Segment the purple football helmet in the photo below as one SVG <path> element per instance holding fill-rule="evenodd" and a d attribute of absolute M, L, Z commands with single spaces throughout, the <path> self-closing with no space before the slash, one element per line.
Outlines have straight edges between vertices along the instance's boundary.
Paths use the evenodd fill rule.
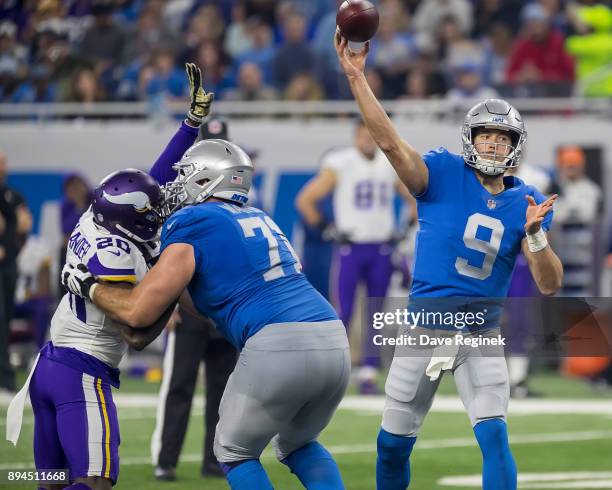
<path fill-rule="evenodd" d="M 160 211 L 162 203 L 162 193 L 159 185 L 149 174 L 136 169 L 127 169 L 112 173 L 103 179 L 93 193 L 92 208 L 95 222 L 109 231 L 139 242 L 145 242 L 158 239 L 158 232 L 162 223 Z"/>

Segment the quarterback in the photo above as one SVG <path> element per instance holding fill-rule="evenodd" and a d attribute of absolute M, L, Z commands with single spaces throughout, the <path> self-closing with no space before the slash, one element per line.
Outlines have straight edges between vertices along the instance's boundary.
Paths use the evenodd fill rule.
<path fill-rule="evenodd" d="M 539 290 L 546 295 L 552 295 L 560 288 L 563 275 L 562 265 L 547 240 L 546 232 L 550 225 L 555 196 L 546 199 L 539 191 L 505 172 L 519 165 L 526 138 L 524 123 L 518 111 L 504 100 L 490 99 L 475 105 L 466 115 L 462 130 L 462 155 L 454 154 L 443 148 L 421 155 L 401 138 L 367 83 L 364 70 L 369 44 L 358 52 L 352 52 L 338 30 L 334 41 L 339 61 L 371 135 L 385 154 L 401 180 L 416 198 L 419 224 L 409 310 L 425 304 L 445 304 L 444 298 L 482 298 L 482 302 L 506 297 L 516 257 L 522 250 Z M 424 418 L 430 407 L 440 381 L 441 371 L 452 370 L 459 393 L 468 412 L 483 459 L 483 490 L 515 490 L 517 483 L 517 469 L 508 442 L 506 419 L 509 392 L 507 367 L 503 354 L 493 357 L 469 355 L 469 347 L 460 347 L 454 356 L 438 358 L 429 350 L 402 355 L 396 350 L 385 387 L 386 398 L 381 430 L 378 435 L 376 477 L 378 490 L 405 490 L 411 481 L 409 459 Z M 482 333 L 495 337 L 498 331 L 494 321 L 489 321 Z"/>
<path fill-rule="evenodd" d="M 136 330 L 112 320 L 101 309 L 68 291 L 62 299 L 51 321 L 50 340 L 41 350 L 24 386 L 12 401 L 7 414 L 7 439 L 16 444 L 20 432 L 23 407 L 28 391 L 34 412 L 34 456 L 37 470 L 69 468 L 71 489 L 88 490 L 109 489 L 117 481 L 119 468 L 119 428 L 111 387 L 119 388 L 119 363 L 129 346 L 141 350 L 162 331 L 174 305 L 168 305 L 167 311 L 144 329 Z M 141 280 L 159 253 L 159 232 L 162 222 L 163 195 L 159 183 L 165 183 L 172 174 L 172 166 L 195 141 L 199 125 L 210 110 L 213 94 L 206 94 L 202 88 L 200 71 L 194 64 L 186 64 L 190 84 L 191 106 L 186 119 L 151 169 L 151 175 L 135 169 L 122 170 L 107 176 L 94 191 L 91 206 L 81 217 L 68 242 L 66 263 L 72 267 L 85 264 L 103 281 L 128 286 Z"/>

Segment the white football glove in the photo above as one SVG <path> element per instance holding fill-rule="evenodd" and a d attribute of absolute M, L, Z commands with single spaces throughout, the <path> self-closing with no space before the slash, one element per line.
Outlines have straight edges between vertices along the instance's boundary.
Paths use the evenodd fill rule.
<path fill-rule="evenodd" d="M 79 264 L 76 268 L 73 266 L 67 263 L 62 270 L 61 277 L 62 285 L 73 294 L 82 298 L 93 302 L 90 295 L 93 291 L 92 286 L 96 284 L 96 278 L 89 271 L 84 264 Z"/>

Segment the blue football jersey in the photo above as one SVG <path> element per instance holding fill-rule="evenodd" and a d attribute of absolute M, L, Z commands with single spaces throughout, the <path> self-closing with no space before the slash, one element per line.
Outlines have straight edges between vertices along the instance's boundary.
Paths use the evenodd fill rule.
<path fill-rule="evenodd" d="M 302 273 L 299 261 L 288 240 L 273 220 L 259 209 L 218 202 L 208 202 L 184 208 L 171 216 L 164 225 L 161 238 L 161 251 L 173 243 L 185 243 L 193 246 L 196 265 L 195 273 L 188 287 L 195 306 L 202 314 L 214 319 L 217 327 L 234 346 L 241 349 L 248 338 L 268 324 L 295 322 L 316 322 L 338 319 L 337 315 L 329 303 L 308 281 Z"/>
<path fill-rule="evenodd" d="M 500 298 L 506 297 L 516 258 L 521 250 L 521 242 L 525 236 L 526 211 L 528 204 L 525 196 L 530 195 L 539 203 L 546 199 L 537 189 L 512 176 L 504 177 L 505 190 L 495 195 L 490 194 L 479 181 L 473 169 L 465 164 L 462 157 L 442 148 L 424 155 L 424 160 L 429 170 L 429 181 L 427 189 L 420 195 L 416 196 L 420 229 L 417 236 L 411 297 L 477 297 Z M 552 212 L 545 217 L 542 228 L 548 230 L 552 220 Z"/>

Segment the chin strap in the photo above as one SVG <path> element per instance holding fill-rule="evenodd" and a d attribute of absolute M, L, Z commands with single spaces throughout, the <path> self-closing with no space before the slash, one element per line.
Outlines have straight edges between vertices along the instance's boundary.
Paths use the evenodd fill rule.
<path fill-rule="evenodd" d="M 144 243 L 145 241 L 119 224 L 116 224 L 115 227 L 128 237 L 130 239 L 140 243 Z"/>
<path fill-rule="evenodd" d="M 507 169 L 506 167 L 497 167 L 498 162 L 492 162 L 491 160 L 485 159 L 480 156 L 477 156 L 474 166 L 476 168 L 484 174 L 493 176 L 505 173 Z M 487 169 L 493 169 L 491 171 Z"/>
<path fill-rule="evenodd" d="M 215 180 L 210 182 L 196 197 L 193 204 L 198 204 L 206 200 L 212 195 L 214 190 L 223 180 L 225 178 L 224 175 L 219 175 Z"/>

